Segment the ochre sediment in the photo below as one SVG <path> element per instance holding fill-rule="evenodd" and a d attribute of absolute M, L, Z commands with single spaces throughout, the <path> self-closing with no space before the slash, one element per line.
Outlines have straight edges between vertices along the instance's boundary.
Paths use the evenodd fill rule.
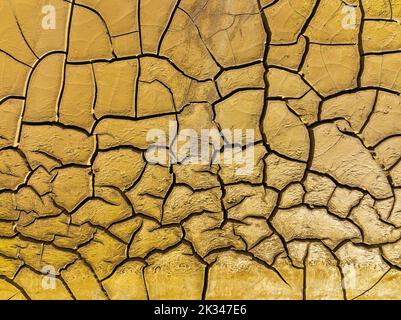
<path fill-rule="evenodd" d="M 9 0 L 0 2 L 0 299 L 401 299 L 401 1 L 397 0 L 83 0 Z M 237 129 L 253 131 L 254 145 L 242 136 L 235 150 L 231 136 L 218 136 L 225 148 L 208 145 L 207 153 L 218 157 L 231 148 L 241 155 L 253 148 L 253 170 L 247 175 L 238 174 L 241 163 L 188 164 L 184 161 L 187 154 L 177 154 L 178 162 L 154 163 L 145 156 L 154 143 L 148 135 L 151 130 L 165 131 L 167 143 L 159 149 L 184 146 L 183 131 L 201 134 L 204 129 L 227 132 Z M 172 122 L 178 130 L 171 131 Z"/>

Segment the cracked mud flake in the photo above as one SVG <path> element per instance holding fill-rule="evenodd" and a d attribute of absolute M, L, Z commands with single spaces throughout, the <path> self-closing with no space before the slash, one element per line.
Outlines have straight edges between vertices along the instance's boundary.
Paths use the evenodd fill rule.
<path fill-rule="evenodd" d="M 12 0 L 0 2 L 0 203 L 0 299 L 396 299 L 400 297 L 401 239 L 401 132 L 400 30 L 401 7 L 397 1 L 283 0 L 116 0 Z M 190 129 L 199 143 L 204 129 L 224 132 L 206 146 L 208 162 L 187 163 L 186 136 Z M 167 160 L 173 160 L 172 150 L 176 141 L 178 163 L 152 163 L 146 153 L 156 144 L 167 153 Z M 250 144 L 243 133 L 238 141 L 228 131 L 253 130 L 255 145 Z M 246 175 L 238 175 L 248 151 L 252 153 L 252 170 Z M 148 138 L 151 130 L 165 133 L 164 139 Z M 225 163 L 225 151 L 237 156 L 232 163 Z"/>

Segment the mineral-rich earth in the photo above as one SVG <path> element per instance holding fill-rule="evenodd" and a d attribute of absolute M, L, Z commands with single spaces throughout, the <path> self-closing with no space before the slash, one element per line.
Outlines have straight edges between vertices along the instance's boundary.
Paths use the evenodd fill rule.
<path fill-rule="evenodd" d="M 401 0 L 2 0 L 0 10 L 0 299 L 400 299 L 401 291 Z M 255 161 L 252 175 L 237 175 L 238 164 L 188 164 L 183 161 L 155 164 L 144 156 L 151 144 L 146 136 L 152 128 L 168 132 L 171 122 L 181 129 L 254 130 L 255 145 L 251 146 L 242 141 L 242 152 L 254 147 Z M 212 151 L 218 155 L 231 146 L 230 136 L 224 138 L 225 147 Z M 177 137 L 169 136 L 169 141 L 183 142 Z"/>

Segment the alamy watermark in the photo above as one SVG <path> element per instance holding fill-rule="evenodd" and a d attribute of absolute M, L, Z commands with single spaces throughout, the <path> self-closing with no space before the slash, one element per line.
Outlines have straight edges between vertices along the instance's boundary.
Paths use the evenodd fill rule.
<path fill-rule="evenodd" d="M 355 30 L 357 26 L 356 12 L 356 8 L 352 6 L 348 5 L 347 5 L 342 8 L 342 14 L 345 15 L 342 20 L 342 28 L 346 30 Z"/>
<path fill-rule="evenodd" d="M 196 164 L 209 165 L 217 164 L 222 165 L 234 165 L 236 174 L 241 176 L 252 175 L 255 165 L 254 145 L 255 143 L 255 133 L 253 129 L 224 129 L 220 131 L 217 129 L 203 129 L 198 132 L 193 129 L 188 129 L 178 130 L 176 122 L 170 121 L 168 132 L 158 129 L 152 129 L 147 132 L 147 141 L 150 145 L 145 154 L 146 160 L 150 163 L 170 166 L 178 163 L 186 165 Z"/>
<path fill-rule="evenodd" d="M 56 10 L 54 6 L 50 5 L 46 5 L 42 7 L 42 14 L 46 15 L 42 18 L 42 28 L 45 30 L 55 30 L 56 28 Z"/>
<path fill-rule="evenodd" d="M 41 269 L 41 273 L 45 276 L 43 276 L 41 285 L 44 290 L 52 290 L 56 289 L 56 271 L 54 266 L 50 265 L 46 265 Z"/>

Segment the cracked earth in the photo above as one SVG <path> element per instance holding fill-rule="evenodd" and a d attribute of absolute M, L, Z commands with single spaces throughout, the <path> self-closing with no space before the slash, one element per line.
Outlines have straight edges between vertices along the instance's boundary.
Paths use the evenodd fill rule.
<path fill-rule="evenodd" d="M 401 0 L 170 0 L 0 0 L 0 299 L 400 299 L 401 293 Z M 151 144 L 145 137 L 152 128 L 167 131 L 171 121 L 181 129 L 252 129 L 255 133 L 255 170 L 248 176 L 235 175 L 238 164 L 189 165 L 180 163 L 164 166 L 147 162 L 144 154 Z M 42 7 L 49 4 L 55 7 L 56 29 L 42 29 Z M 342 28 L 345 7 L 354 9 L 356 22 L 353 28 Z M 43 287 L 47 267 L 54 269 L 53 288 Z"/>

